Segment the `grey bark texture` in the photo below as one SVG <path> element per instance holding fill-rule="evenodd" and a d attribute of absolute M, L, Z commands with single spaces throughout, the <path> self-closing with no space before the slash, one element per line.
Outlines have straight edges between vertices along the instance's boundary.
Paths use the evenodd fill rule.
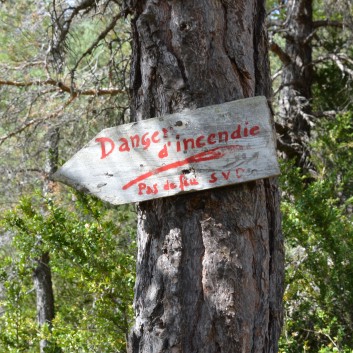
<path fill-rule="evenodd" d="M 138 215 L 138 251 L 135 299 L 136 322 L 130 336 L 128 351 L 132 353 L 207 353 L 276 352 L 278 339 L 281 331 L 284 259 L 280 220 L 277 180 L 271 179 L 140 203 Z M 222 1 L 218 0 L 170 1 L 144 0 L 129 2 L 130 9 L 134 16 L 133 24 L 132 103 L 132 118 L 137 120 L 257 95 L 270 96 L 270 84 L 266 34 L 264 24 L 265 11 L 263 0 Z"/>
<path fill-rule="evenodd" d="M 43 253 L 40 258 L 37 259 L 37 265 L 34 271 L 34 285 L 36 293 L 36 298 L 37 318 L 39 326 L 46 324 L 51 328 L 52 322 L 54 318 L 54 299 L 52 283 L 51 274 L 51 269 L 49 265 L 49 253 Z M 46 347 L 51 343 L 44 339 L 40 341 L 40 353 L 44 353 Z"/>
<path fill-rule="evenodd" d="M 52 323 L 55 316 L 54 303 L 54 296 L 51 272 L 50 263 L 50 256 L 48 252 L 43 252 L 36 260 L 36 266 L 33 273 L 34 286 L 36 294 L 36 300 L 37 320 L 40 327 L 47 324 L 51 331 Z M 46 194 L 52 192 L 53 183 L 50 179 L 51 175 L 56 171 L 58 163 L 58 153 L 59 131 L 57 128 L 49 130 L 46 144 L 47 152 L 45 171 L 45 177 L 43 187 L 43 193 Z M 40 342 L 40 353 L 45 353 L 46 349 L 50 344 L 49 340 L 43 339 Z M 40 244 L 41 240 L 39 237 L 38 241 Z"/>
<path fill-rule="evenodd" d="M 285 24 L 286 29 L 285 36 L 286 41 L 285 50 L 288 60 L 283 66 L 282 75 L 282 87 L 279 98 L 279 123 L 276 127 L 279 134 L 278 148 L 283 152 L 285 157 L 295 159 L 297 165 L 307 170 L 309 153 L 308 146 L 310 134 L 311 92 L 311 88 L 313 80 L 312 57 L 312 46 L 311 41 L 313 32 L 312 7 L 312 0 L 288 0 L 286 5 L 287 9 L 287 14 Z"/>

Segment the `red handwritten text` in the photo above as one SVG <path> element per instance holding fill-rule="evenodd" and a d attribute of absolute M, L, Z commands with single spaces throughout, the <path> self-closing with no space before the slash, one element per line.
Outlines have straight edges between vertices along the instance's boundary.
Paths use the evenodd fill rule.
<path fill-rule="evenodd" d="M 138 186 L 138 193 L 139 195 L 143 195 L 145 192 L 148 195 L 153 194 L 155 194 L 154 195 L 158 193 L 158 189 L 157 184 L 153 184 L 153 186 L 148 186 L 147 184 L 143 183 L 139 183 Z"/>
<path fill-rule="evenodd" d="M 185 165 L 192 163 L 198 163 L 222 158 L 228 152 L 236 150 L 242 150 L 244 147 L 237 145 L 232 145 L 228 146 L 222 146 L 203 152 L 197 154 L 189 157 L 183 160 L 174 162 L 155 169 L 139 176 L 126 184 L 121 189 L 125 190 L 138 183 L 152 176 L 172 169 L 176 169 Z"/>
<path fill-rule="evenodd" d="M 161 148 L 159 149 L 158 156 L 161 159 L 168 157 L 168 151 L 170 147 L 176 152 L 185 152 L 210 146 L 217 144 L 226 144 L 230 141 L 244 138 L 257 136 L 260 132 L 260 128 L 258 125 L 248 126 L 249 122 L 245 122 L 244 126 L 238 123 L 234 131 L 218 131 L 205 135 L 201 135 L 193 137 L 181 138 L 179 134 L 176 134 L 175 137 L 169 136 L 169 132 L 166 128 L 162 128 L 162 131 L 157 131 L 147 132 L 141 135 L 137 134 L 120 138 L 114 142 L 111 138 L 105 137 L 100 137 L 95 140 L 96 142 L 100 143 L 101 151 L 101 160 L 112 154 L 113 151 L 117 151 L 121 153 L 127 153 L 135 149 L 141 149 L 146 151 L 154 144 L 161 144 Z M 171 138 L 166 144 L 161 141 Z"/>
<path fill-rule="evenodd" d="M 215 183 L 221 179 L 228 180 L 230 176 L 231 176 L 231 171 L 226 171 L 228 172 L 221 172 L 221 174 L 214 172 L 210 175 L 210 178 L 208 182 L 212 184 Z M 237 179 L 241 179 L 244 175 L 244 171 L 245 172 L 247 171 L 243 168 L 236 168 L 232 173 L 234 173 L 234 175 Z M 233 174 L 232 175 L 233 177 Z"/>

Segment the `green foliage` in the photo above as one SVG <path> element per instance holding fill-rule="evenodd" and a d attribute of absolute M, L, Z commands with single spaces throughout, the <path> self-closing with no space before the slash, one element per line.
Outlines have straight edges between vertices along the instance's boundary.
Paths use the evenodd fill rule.
<path fill-rule="evenodd" d="M 329 111 L 334 109 L 338 111 L 341 110 L 351 110 L 353 106 L 351 98 L 353 94 L 353 81 L 346 75 L 342 74 L 342 72 L 333 62 L 327 62 L 316 68 L 314 76 L 315 80 L 314 84 L 312 88 L 313 92 L 313 103 L 312 101 L 313 110 L 320 112 Z M 342 43 L 334 43 L 338 46 L 342 46 Z M 332 41 L 332 37 L 330 33 L 330 38 Z"/>
<path fill-rule="evenodd" d="M 353 352 L 353 316 L 350 309 L 353 303 L 353 165 L 353 150 L 352 139 L 353 135 L 352 74 L 352 11 L 351 2 L 346 1 L 316 0 L 311 2 L 313 8 L 312 21 L 322 21 L 312 33 L 312 37 L 302 43 L 310 43 L 312 52 L 313 83 L 311 87 L 312 97 L 308 97 L 312 115 L 306 116 L 311 128 L 310 141 L 310 175 L 294 167 L 294 163 L 282 162 L 281 186 L 283 191 L 282 205 L 283 221 L 283 230 L 285 237 L 286 257 L 285 323 L 279 351 L 288 353 L 311 352 Z M 286 21 L 288 2 L 284 1 L 280 2 L 270 0 L 267 4 L 270 37 L 286 52 L 286 43 L 290 43 L 290 32 L 294 28 L 288 28 Z M 283 64 L 274 54 L 271 60 L 271 68 L 274 75 L 273 87 L 275 92 L 280 91 L 283 83 L 280 77 Z M 331 25 L 325 26 L 326 21 L 331 21 Z M 318 120 L 324 116 L 330 116 L 330 118 Z M 299 3 L 291 4 L 299 7 Z"/>
<path fill-rule="evenodd" d="M 66 160 L 102 129 L 128 120 L 126 112 L 128 105 L 127 85 L 130 60 L 129 23 L 123 16 L 111 26 L 112 18 L 121 11 L 119 2 L 105 1 L 95 2 L 75 13 L 74 7 L 84 2 L 60 1 L 18 1 L 8 0 L 0 4 L 0 118 L 1 122 L 0 133 L 0 181 L 3 191 L 0 196 L 0 211 L 16 206 L 2 218 L 2 225 L 8 230 L 0 232 L 0 352 L 38 352 L 39 341 L 46 337 L 52 344 L 47 350 L 53 353 L 59 346 L 62 352 L 123 352 L 130 322 L 135 266 L 135 215 L 130 207 L 108 208 L 98 201 L 82 195 L 75 195 L 75 203 L 70 200 L 44 199 L 32 190 L 43 188 L 48 170 L 44 170 L 49 161 L 48 145 L 53 129 L 60 129 L 58 152 L 61 160 Z M 47 251 L 50 255 L 50 265 L 53 278 L 56 314 L 52 329 L 45 325 L 40 331 L 36 321 L 36 301 L 32 277 L 38 258 Z M 63 39 L 59 47 L 63 66 L 59 69 L 52 50 L 61 35 Z M 122 93 L 98 95 L 97 91 L 111 89 Z M 63 28 L 70 23 L 67 35 L 63 35 Z M 75 14 L 65 25 L 71 14 Z"/>
<path fill-rule="evenodd" d="M 313 145 L 312 158 L 318 174 L 314 180 L 309 176 L 304 175 L 290 163 L 283 163 L 282 186 L 284 196 L 282 201 L 283 223 L 283 230 L 286 240 L 286 251 L 287 255 L 285 305 L 286 318 L 284 332 L 281 342 L 281 352 L 353 352 L 353 316 L 350 309 L 353 305 L 353 216 L 351 211 L 352 203 L 353 150 L 352 145 L 352 114 L 346 114 L 338 117 L 335 121 L 324 121 L 317 130 L 318 137 Z"/>
<path fill-rule="evenodd" d="M 0 63 L 12 64 L 17 65 L 24 61 L 29 62 L 38 60 L 38 53 L 41 51 L 45 41 L 45 32 L 49 25 L 48 16 L 43 16 L 45 9 L 45 5 L 42 1 L 38 2 L 34 1 L 19 1 L 16 5 L 10 2 L 6 2 L 0 6 L 0 41 L 2 48 L 0 55 Z M 22 71 L 15 71 L 16 78 L 21 78 Z M 44 70 L 40 70 L 40 74 L 44 77 Z M 26 72 L 27 75 L 26 79 L 30 78 L 29 72 Z"/>
<path fill-rule="evenodd" d="M 12 266 L 12 258 L 6 258 L 1 261 L 6 264 L 7 270 L 5 275 L 5 268 L 1 266 L 2 274 L 2 281 L 4 284 L 4 290 L 6 294 L 6 299 L 2 298 L 0 302 L 1 313 L 0 318 L 0 347 L 3 352 L 14 352 L 29 351 L 34 345 L 38 347 L 37 330 L 37 326 L 34 319 L 36 315 L 35 308 L 35 299 L 31 290 L 31 284 L 23 273 L 23 268 L 18 270 Z"/>
<path fill-rule="evenodd" d="M 0 209 L 7 208 L 9 204 L 15 204 L 21 195 L 33 192 L 33 184 L 37 187 L 45 174 L 44 169 L 48 157 L 46 145 L 51 132 L 56 128 L 60 129 L 59 153 L 61 160 L 66 160 L 102 129 L 128 121 L 128 91 L 130 56 L 130 28 L 129 21 L 122 17 L 111 27 L 112 18 L 121 11 L 119 2 L 107 1 L 94 2 L 91 6 L 76 13 L 73 9 L 79 5 L 80 1 L 42 1 L 8 0 L 0 3 L 0 149 L 0 182 L 3 191 L 0 195 Z M 60 51 L 63 70 L 59 70 L 52 51 L 56 38 L 64 36 Z M 63 27 L 63 20 L 68 20 L 73 13 L 77 14 L 71 20 L 68 33 L 65 37 L 59 29 Z M 97 94 L 100 90 L 108 92 L 101 95 Z"/>
<path fill-rule="evenodd" d="M 14 234 L 12 258 L 2 253 L 1 266 L 6 296 L 1 305 L 4 309 L 4 314 L 0 318 L 0 351 L 13 352 L 22 351 L 37 352 L 39 339 L 48 338 L 53 344 L 53 348 L 60 347 L 63 352 L 124 352 L 127 332 L 131 323 L 135 263 L 134 214 L 129 207 L 107 208 L 100 202 L 88 196 L 76 195 L 74 203 L 70 202 L 65 208 L 53 199 L 42 199 L 39 195 L 23 198 L 18 207 L 6 214 L 3 220 L 4 225 Z M 56 315 L 51 332 L 45 325 L 40 331 L 37 326 L 31 278 L 36 258 L 48 250 L 51 255 L 51 264 L 56 302 Z"/>
<path fill-rule="evenodd" d="M 317 129 L 317 133 L 319 137 L 313 144 L 314 152 L 312 158 L 320 174 L 320 178 L 330 177 L 336 194 L 344 204 L 348 207 L 352 204 L 353 176 L 353 169 L 352 165 L 353 157 L 353 112 L 351 111 L 344 114 L 338 115 L 335 119 L 325 120 L 321 122 Z"/>
<path fill-rule="evenodd" d="M 0 4 L 0 74 L 2 81 L 37 83 L 27 87 L 0 86 L 0 137 L 21 129 L 4 143 L 5 148 L 0 152 L 2 193 L 0 197 L 1 209 L 9 202 L 17 203 L 17 194 L 30 194 L 2 218 L 2 225 L 9 230 L 1 232 L 0 245 L 0 352 L 38 352 L 39 341 L 45 337 L 53 343 L 47 350 L 53 353 L 60 347 L 62 352 L 124 352 L 126 335 L 132 318 L 131 308 L 135 266 L 134 215 L 130 207 L 109 208 L 96 200 L 80 194 L 72 196 L 75 200 L 44 199 L 27 191 L 40 186 L 47 154 L 46 144 L 50 128 L 60 126 L 60 158 L 64 160 L 104 127 L 116 125 L 128 119 L 125 113 L 129 102 L 126 94 L 110 96 L 80 95 L 72 100 L 71 93 L 60 90 L 59 85 L 47 85 L 44 81 L 49 78 L 78 91 L 113 87 L 127 90 L 130 51 L 128 22 L 121 18 L 112 30 L 88 53 L 89 49 L 121 8 L 116 1 L 97 1 L 90 10 L 80 12 L 72 21 L 65 45 L 63 71 L 55 71 L 49 51 L 54 28 L 51 17 L 53 3 L 49 1 L 18 1 L 8 0 Z M 283 193 L 283 229 L 286 239 L 287 256 L 285 306 L 286 319 L 280 352 L 296 353 L 303 352 L 353 352 L 353 244 L 352 193 L 353 187 L 352 112 L 318 123 L 313 133 L 312 160 L 316 175 L 303 175 L 289 163 L 283 163 L 282 185 Z M 333 27 L 317 28 L 312 39 L 315 80 L 311 102 L 313 112 L 353 109 L 351 100 L 353 89 L 349 75 L 327 54 L 340 53 L 347 68 L 351 70 L 352 44 L 351 31 Z M 36 320 L 36 308 L 32 277 L 37 257 L 47 250 L 50 254 L 55 294 L 56 315 L 51 331 L 47 325 L 39 329 Z M 284 50 L 285 35 L 286 2 L 271 0 L 266 2 L 268 11 L 276 7 L 269 15 L 273 40 Z M 315 20 L 341 20 L 348 14 L 342 14 L 342 1 L 313 1 Z M 273 73 L 280 72 L 282 64 L 278 58 L 271 61 Z M 64 12 L 61 7 L 70 2 L 56 2 L 58 18 L 62 18 Z M 280 74 L 274 84 L 274 92 L 281 88 Z M 30 121 L 38 122 L 21 130 Z"/>

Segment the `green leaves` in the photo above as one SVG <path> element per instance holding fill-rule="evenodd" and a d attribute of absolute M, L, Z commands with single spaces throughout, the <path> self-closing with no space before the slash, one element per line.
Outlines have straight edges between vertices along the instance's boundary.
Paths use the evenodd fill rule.
<path fill-rule="evenodd" d="M 26 352 L 37 351 L 37 344 L 40 339 L 47 338 L 55 345 L 61 347 L 63 352 L 90 352 L 94 351 L 111 352 L 125 352 L 125 340 L 132 318 L 132 306 L 135 264 L 134 215 L 130 207 L 106 208 L 102 203 L 87 196 L 78 194 L 72 196 L 76 202 L 66 200 L 66 207 L 59 206 L 59 202 L 54 199 L 43 199 L 38 194 L 22 199 L 17 207 L 6 214 L 2 222 L 13 234 L 12 259 L 1 253 L 0 260 L 6 296 L 3 302 L 5 315 L 0 316 L 0 350 L 14 351 L 19 347 L 26 347 Z M 35 320 L 36 314 L 31 279 L 35 260 L 39 254 L 50 250 L 56 305 L 56 315 L 51 332 L 43 328 L 39 331 Z M 14 341 L 15 330 L 18 333 Z"/>
<path fill-rule="evenodd" d="M 283 108 L 287 112 L 278 121 L 279 149 L 289 158 L 291 150 L 297 148 L 305 153 L 301 156 L 306 164 L 302 166 L 305 171 L 296 169 L 294 164 L 287 160 L 282 163 L 281 187 L 283 192 L 282 200 L 283 228 L 286 244 L 285 326 L 281 343 L 281 352 L 353 352 L 353 316 L 349 309 L 353 303 L 353 165 L 353 156 L 352 53 L 352 4 L 344 0 L 332 1 L 268 1 L 268 18 L 269 38 L 277 45 L 269 45 L 272 52 L 271 65 L 274 73 L 273 80 L 274 95 L 294 87 L 293 93 L 297 101 L 287 101 L 288 95 L 280 96 L 275 107 L 281 115 Z M 305 51 L 305 46 L 310 46 L 308 61 L 304 63 L 301 50 Z M 285 54 L 289 55 L 296 66 L 287 65 Z M 304 11 L 306 3 L 312 5 L 312 15 Z M 293 40 L 299 40 L 299 48 L 293 47 Z M 307 33 L 305 26 L 312 26 Z M 300 123 L 298 117 L 304 117 Z M 301 84 L 297 85 L 303 77 Z"/>
<path fill-rule="evenodd" d="M 285 297 L 286 317 L 284 334 L 281 343 L 283 352 L 352 352 L 353 316 L 347 308 L 353 307 L 353 219 L 350 209 L 352 202 L 352 178 L 353 174 L 352 157 L 352 149 L 349 145 L 352 137 L 352 114 L 339 115 L 335 120 L 323 121 L 318 128 L 317 138 L 313 144 L 312 157 L 316 172 L 315 178 L 311 175 L 304 175 L 290 163 L 282 162 L 283 171 L 281 181 L 283 193 L 282 205 L 283 219 L 283 230 L 286 240 L 286 290 Z"/>

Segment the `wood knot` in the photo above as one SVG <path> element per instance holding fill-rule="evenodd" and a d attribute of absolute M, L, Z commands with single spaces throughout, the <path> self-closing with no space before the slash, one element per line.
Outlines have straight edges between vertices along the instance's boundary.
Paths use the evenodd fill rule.
<path fill-rule="evenodd" d="M 189 31 L 191 28 L 190 24 L 186 22 L 181 22 L 179 26 L 179 30 L 185 32 L 185 31 Z"/>

